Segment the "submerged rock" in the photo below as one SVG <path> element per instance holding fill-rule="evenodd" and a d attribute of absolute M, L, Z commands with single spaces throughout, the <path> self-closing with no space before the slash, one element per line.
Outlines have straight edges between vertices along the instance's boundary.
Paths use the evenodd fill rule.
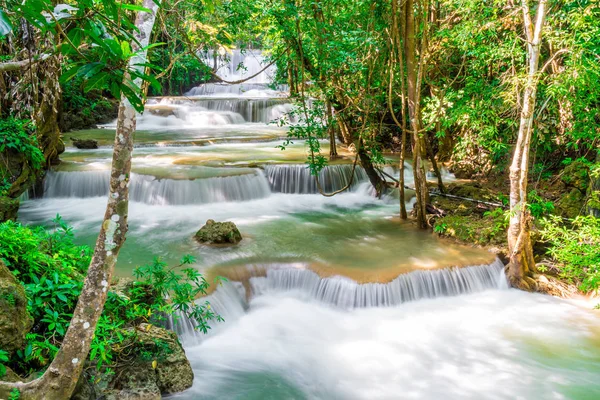
<path fill-rule="evenodd" d="M 196 240 L 202 243 L 213 244 L 237 244 L 242 240 L 242 236 L 235 224 L 232 222 L 216 222 L 210 218 L 206 223 L 195 235 Z"/>
<path fill-rule="evenodd" d="M 33 320 L 27 309 L 27 299 L 25 291 L 23 287 L 16 279 L 4 263 L 0 259 L 0 348 L 12 354 L 16 350 L 22 349 L 25 343 L 25 336 L 29 331 L 33 324 Z"/>
<path fill-rule="evenodd" d="M 74 146 L 79 149 L 97 149 L 98 147 L 98 141 L 93 139 L 78 139 L 71 137 L 71 140 Z"/>

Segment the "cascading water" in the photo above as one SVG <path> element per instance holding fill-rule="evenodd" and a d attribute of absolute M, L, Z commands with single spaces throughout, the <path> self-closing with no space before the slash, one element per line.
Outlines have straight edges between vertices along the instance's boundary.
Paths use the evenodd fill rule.
<path fill-rule="evenodd" d="M 504 271 L 504 264 L 497 258 L 492 264 L 448 269 L 416 271 L 401 275 L 389 283 L 371 283 L 359 284 L 348 278 L 337 276 L 329 278 L 322 278 L 312 271 L 302 268 L 291 268 L 287 266 L 255 268 L 259 271 L 266 271 L 263 276 L 254 276 L 249 279 L 250 293 L 246 293 L 239 285 L 236 289 L 228 282 L 217 289 L 213 295 L 203 298 L 199 302 L 208 301 L 216 312 L 224 317 L 225 321 L 234 321 L 243 315 L 242 311 L 247 308 L 246 297 L 256 298 L 262 296 L 293 292 L 308 300 L 321 302 L 345 309 L 372 307 L 388 307 L 411 301 L 479 292 L 490 289 L 508 289 Z M 175 327 L 184 340 L 199 341 L 202 337 L 193 328 L 193 324 L 184 319 Z"/>
<path fill-rule="evenodd" d="M 307 165 L 299 165 L 268 165 L 264 167 L 265 174 L 273 191 L 283 193 L 306 194 L 313 194 L 318 193 L 315 177 L 311 175 Z M 325 167 L 319 174 L 319 181 L 324 192 L 330 192 L 341 189 L 349 184 L 352 174 L 352 165 L 334 165 Z M 352 188 L 368 179 L 363 167 L 357 166 L 354 171 L 354 178 L 352 181 Z"/>
<path fill-rule="evenodd" d="M 202 204 L 226 201 L 246 201 L 268 197 L 271 193 L 268 183 L 262 171 L 258 170 L 253 174 L 247 174 L 235 176 L 189 180 L 157 179 L 150 175 L 131 174 L 130 181 L 130 200 L 155 205 L 171 205 Z M 71 197 L 82 198 L 104 196 L 108 193 L 109 177 L 109 171 L 86 171 L 84 172 L 49 172 L 44 182 L 44 198 L 52 198 Z"/>
<path fill-rule="evenodd" d="M 450 269 L 444 269 L 427 271 L 423 270 L 401 275 L 390 283 L 373 283 L 359 284 L 350 279 L 342 277 L 321 278 L 316 274 L 307 270 L 289 269 L 278 269 L 268 270 L 266 277 L 255 277 L 250 279 L 253 295 L 260 295 L 283 291 L 298 291 L 310 298 L 347 309 L 369 307 L 393 306 L 409 301 L 478 292 L 488 289 L 507 289 L 503 263 L 497 259 L 493 264 Z"/>

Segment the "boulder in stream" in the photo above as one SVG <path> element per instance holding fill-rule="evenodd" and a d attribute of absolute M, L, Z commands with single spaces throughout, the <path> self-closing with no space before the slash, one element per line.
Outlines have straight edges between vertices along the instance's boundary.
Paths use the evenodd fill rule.
<path fill-rule="evenodd" d="M 93 139 L 78 139 L 71 137 L 71 140 L 74 146 L 79 149 L 97 149 L 98 147 L 98 141 Z"/>
<path fill-rule="evenodd" d="M 236 225 L 232 222 L 216 222 L 210 218 L 203 227 L 195 233 L 195 237 L 199 242 L 209 244 L 237 244 L 242 240 L 242 236 Z"/>

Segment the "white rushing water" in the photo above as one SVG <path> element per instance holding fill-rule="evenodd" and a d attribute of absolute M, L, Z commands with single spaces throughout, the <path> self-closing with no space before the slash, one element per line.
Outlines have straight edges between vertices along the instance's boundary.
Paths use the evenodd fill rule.
<path fill-rule="evenodd" d="M 185 346 L 196 376 L 193 388 L 175 397 L 183 399 L 455 399 L 600 399 L 600 353 L 593 343 L 598 343 L 600 327 L 597 315 L 574 304 L 549 297 L 512 290 L 488 290 L 478 293 L 410 302 L 399 306 L 348 310 L 332 307 L 317 301 L 310 301 L 294 292 L 275 293 L 257 297 L 251 302 L 249 311 L 223 330 L 198 345 Z"/>

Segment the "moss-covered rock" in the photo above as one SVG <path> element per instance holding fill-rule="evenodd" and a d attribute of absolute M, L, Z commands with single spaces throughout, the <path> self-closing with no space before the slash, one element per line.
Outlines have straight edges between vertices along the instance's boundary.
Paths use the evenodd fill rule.
<path fill-rule="evenodd" d="M 565 167 L 561 174 L 561 180 L 567 188 L 575 188 L 585 193 L 588 187 L 590 182 L 589 171 L 589 166 L 581 161 L 575 161 Z"/>
<path fill-rule="evenodd" d="M 162 395 L 180 392 L 192 386 L 194 376 L 193 371 L 177 336 L 174 332 L 155 326 L 143 323 L 135 329 L 137 336 L 137 347 L 153 349 L 158 347 L 162 350 L 159 355 L 154 354 L 150 357 L 140 357 L 116 373 L 113 380 L 108 384 L 107 389 L 103 391 L 106 399 L 160 399 Z"/>
<path fill-rule="evenodd" d="M 33 320 L 27 309 L 27 299 L 25 291 L 22 285 L 16 280 L 14 276 L 0 259 L 0 348 L 10 353 L 12 353 L 24 347 L 25 336 L 29 331 L 33 324 Z"/>
<path fill-rule="evenodd" d="M 9 220 L 16 220 L 19 207 L 19 199 L 10 198 L 8 197 L 0 196 L 0 223 Z"/>
<path fill-rule="evenodd" d="M 98 147 L 98 141 L 93 139 L 80 139 L 72 138 L 71 136 L 71 139 L 73 146 L 79 149 L 97 149 Z"/>
<path fill-rule="evenodd" d="M 233 222 L 216 222 L 210 218 L 206 223 L 195 235 L 196 240 L 202 243 L 211 244 L 238 244 L 242 239 L 241 233 Z"/>
<path fill-rule="evenodd" d="M 556 204 L 556 209 L 561 216 L 568 218 L 574 218 L 578 216 L 584 208 L 585 200 L 585 195 L 577 188 L 573 188 L 570 192 L 564 195 L 560 198 Z"/>

